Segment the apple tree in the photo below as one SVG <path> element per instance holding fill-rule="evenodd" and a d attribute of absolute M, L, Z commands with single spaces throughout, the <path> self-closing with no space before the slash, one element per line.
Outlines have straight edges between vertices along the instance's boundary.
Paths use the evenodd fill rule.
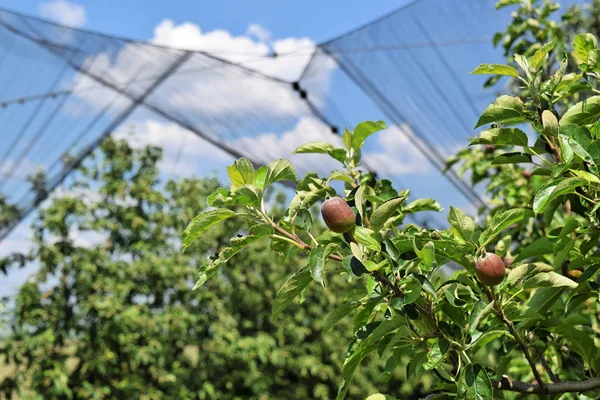
<path fill-rule="evenodd" d="M 343 149 L 321 142 L 310 142 L 296 149 L 296 153 L 317 153 L 336 159 L 343 169 L 322 177 L 312 172 L 299 178 L 291 162 L 281 159 L 256 169 L 249 160 L 241 158 L 227 168 L 232 186 L 218 189 L 206 199 L 215 209 L 198 214 L 182 233 L 183 249 L 193 248 L 193 241 L 224 221 L 231 219 L 244 221 L 250 227 L 244 236 L 232 238 L 228 248 L 200 265 L 196 289 L 217 275 L 243 247 L 264 239 L 284 255 L 303 252 L 304 264 L 284 283 L 273 300 L 273 316 L 281 314 L 312 285 L 320 285 L 327 294 L 328 284 L 341 274 L 363 284 L 367 294 L 361 298 L 333 305 L 322 317 L 328 327 L 352 315 L 357 325 L 343 365 L 338 396 L 342 399 L 352 385 L 357 366 L 372 352 L 385 361 L 385 371 L 392 374 L 402 357 L 411 357 L 406 371 L 409 381 L 430 372 L 436 376 L 436 389 L 430 397 L 475 399 L 516 398 L 521 394 L 567 399 L 596 399 L 600 394 L 600 249 L 597 242 L 600 237 L 600 98 L 597 86 L 600 70 L 600 51 L 596 37 L 589 33 L 576 34 L 567 46 L 560 34 L 543 36 L 544 42 L 517 46 L 519 31 L 507 48 L 515 48 L 512 64 L 481 64 L 471 73 L 511 77 L 517 83 L 486 108 L 474 125 L 482 129 L 470 144 L 477 147 L 477 160 L 470 156 L 456 158 L 465 170 L 475 169 L 474 183 L 488 180 L 487 191 L 493 198 L 480 224 L 458 208 L 449 207 L 447 229 L 427 229 L 405 221 L 408 214 L 441 210 L 434 199 L 410 200 L 410 192 L 361 169 L 361 147 L 370 136 L 386 128 L 382 121 L 366 121 L 343 133 Z M 276 182 L 286 180 L 296 182 L 296 194 L 282 217 L 274 217 L 265 209 L 264 192 Z M 321 203 L 321 215 L 329 229 L 319 235 L 312 229 L 317 217 L 309 212 L 312 206 Z M 450 278 L 441 272 L 444 265 L 460 266 Z M 519 1 L 501 1 L 499 5 L 514 4 Z M 342 190 L 333 181 L 343 182 Z"/>

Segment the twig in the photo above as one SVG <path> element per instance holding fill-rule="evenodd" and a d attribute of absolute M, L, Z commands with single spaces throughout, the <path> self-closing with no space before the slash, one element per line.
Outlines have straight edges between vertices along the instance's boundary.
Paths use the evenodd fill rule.
<path fill-rule="evenodd" d="M 405 295 L 404 291 L 384 275 L 379 273 L 374 273 L 373 277 L 390 288 L 394 293 L 396 295 L 400 297 L 404 297 Z M 429 321 L 433 329 L 439 337 L 440 332 L 434 315 L 428 310 L 419 304 L 415 302 L 414 304 L 421 314 L 423 314 Z"/>
<path fill-rule="evenodd" d="M 550 378 L 554 383 L 556 383 L 560 381 L 560 379 L 558 375 L 554 373 L 548 364 L 546 358 L 545 358 L 543 350 L 535 346 L 534 347 L 543 366 Z"/>
<path fill-rule="evenodd" d="M 511 391 L 523 393 L 534 393 L 547 394 L 556 393 L 579 392 L 583 392 L 600 389 L 600 376 L 582 381 L 563 381 L 551 384 L 541 385 L 537 385 L 519 381 L 513 381 L 505 377 L 501 380 L 492 380 L 492 384 L 495 389 Z"/>
<path fill-rule="evenodd" d="M 265 213 L 261 211 L 262 215 L 269 224 L 279 233 L 285 237 L 291 242 L 296 244 L 300 248 L 309 251 L 313 249 L 313 246 L 307 244 L 300 238 L 296 235 L 290 233 L 277 224 Z M 404 291 L 382 274 L 374 272 L 373 277 L 377 279 L 380 283 L 390 288 L 395 295 L 403 298 L 405 295 Z M 415 305 L 419 311 L 421 313 L 428 319 L 431 324 L 434 331 L 439 335 L 439 329 L 434 315 L 428 310 L 423 307 L 419 304 L 415 303 Z M 342 257 L 336 254 L 330 254 L 328 258 L 338 261 L 343 261 Z"/>
<path fill-rule="evenodd" d="M 507 326 L 510 332 L 513 336 L 523 353 L 530 366 L 532 371 L 535 378 L 539 384 L 540 389 L 540 393 L 545 393 L 544 390 L 547 385 L 543 382 L 542 378 L 537 369 L 535 364 L 532 359 L 529 351 L 527 343 L 522 339 L 516 330 L 512 321 L 507 318 L 502 307 L 496 298 L 493 288 L 492 287 L 491 291 L 486 288 L 485 289 L 489 299 L 493 300 L 494 307 L 498 316 Z"/>
<path fill-rule="evenodd" d="M 298 247 L 310 251 L 314 247 L 307 244 L 300 238 L 296 235 L 293 235 L 282 228 L 266 215 L 266 213 L 261 212 L 261 213 L 268 223 L 279 233 L 292 241 L 296 242 Z M 332 254 L 328 257 L 337 261 L 342 261 L 342 257 L 336 254 Z"/>

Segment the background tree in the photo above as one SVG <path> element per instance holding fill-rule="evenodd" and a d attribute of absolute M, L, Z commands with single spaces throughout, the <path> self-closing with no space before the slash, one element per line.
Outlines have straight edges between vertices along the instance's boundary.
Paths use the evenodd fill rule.
<path fill-rule="evenodd" d="M 197 263 L 225 247 L 231 236 L 247 233 L 247 225 L 230 221 L 216 228 L 184 256 L 180 253 L 179 234 L 197 211 L 207 207 L 205 198 L 219 186 L 215 178 L 187 179 L 160 184 L 157 166 L 162 152 L 157 148 L 132 149 L 126 142 L 109 139 L 79 171 L 67 192 L 56 196 L 41 212 L 35 223 L 35 241 L 32 253 L 22 257 L 39 264 L 40 270 L 20 288 L 11 318 L 12 335 L 0 343 L 9 375 L 0 378 L 1 393 L 8 397 L 59 399 L 63 398 L 192 399 L 332 398 L 337 390 L 340 364 L 345 354 L 345 342 L 352 337 L 352 322 L 323 333 L 323 323 L 312 322 L 333 304 L 360 296 L 360 290 L 350 291 L 353 286 L 341 277 L 331 282 L 331 289 L 324 295 L 315 289 L 303 294 L 304 302 L 293 306 L 288 314 L 275 320 L 271 319 L 271 299 L 287 275 L 299 267 L 300 257 L 289 256 L 283 264 L 278 256 L 266 243 L 259 243 L 245 250 L 236 263 L 200 290 L 191 292 Z M 392 387 L 385 384 L 376 360 L 372 367 L 364 368 L 358 384 L 350 394 L 362 399 L 378 386 L 396 394 L 418 392 L 419 383 Z M 272 214 L 279 215 L 282 196 L 274 196 Z"/>

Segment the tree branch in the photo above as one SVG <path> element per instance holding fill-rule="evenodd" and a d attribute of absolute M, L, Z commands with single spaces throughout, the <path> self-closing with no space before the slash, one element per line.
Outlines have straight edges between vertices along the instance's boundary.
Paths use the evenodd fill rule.
<path fill-rule="evenodd" d="M 388 286 L 396 296 L 400 297 L 404 297 L 405 295 L 404 291 L 400 287 L 382 274 L 377 272 L 372 275 L 376 279 L 383 285 Z M 426 319 L 428 319 L 433 329 L 438 337 L 440 333 L 435 317 L 429 310 L 417 303 L 412 303 L 416 306 L 420 313 L 424 315 Z"/>
<path fill-rule="evenodd" d="M 560 379 L 558 375 L 554 373 L 548 364 L 546 359 L 544 355 L 544 351 L 543 350 L 539 348 L 534 346 L 535 349 L 542 364 L 542 365 L 546 371 L 552 381 L 556 383 L 560 381 Z"/>
<path fill-rule="evenodd" d="M 289 232 L 282 228 L 271 219 L 267 215 L 263 213 L 263 215 L 272 227 L 279 233 L 289 239 L 297 243 L 297 245 L 301 248 L 309 251 L 313 249 L 313 246 L 307 244 L 301 239 L 297 235 L 289 233 Z M 336 254 L 332 254 L 328 257 L 337 261 L 342 261 L 342 257 Z"/>
<path fill-rule="evenodd" d="M 522 393 L 541 393 L 545 394 L 556 393 L 579 392 L 583 392 L 600 389 L 600 376 L 582 381 L 563 381 L 551 384 L 547 384 L 543 386 L 539 385 L 531 384 L 519 381 L 512 381 L 506 376 L 501 380 L 492 380 L 492 384 L 495 389 L 500 390 L 512 391 Z"/>
<path fill-rule="evenodd" d="M 530 366 L 535 378 L 539 384 L 540 389 L 540 393 L 545 393 L 546 384 L 543 381 L 530 354 L 527 343 L 522 339 L 516 330 L 512 321 L 506 316 L 500 303 L 498 302 L 493 288 L 489 290 L 485 288 L 488 296 L 493 302 L 497 315 L 505 324 L 521 349 L 526 359 Z"/>

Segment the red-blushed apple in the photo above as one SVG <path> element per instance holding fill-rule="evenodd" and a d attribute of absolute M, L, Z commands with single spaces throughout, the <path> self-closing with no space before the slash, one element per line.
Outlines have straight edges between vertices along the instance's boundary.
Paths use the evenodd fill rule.
<path fill-rule="evenodd" d="M 485 255 L 478 258 L 476 262 L 476 274 L 481 283 L 486 286 L 495 286 L 501 283 L 505 276 L 505 265 L 502 259 L 497 255 L 493 253 L 486 253 Z"/>
<path fill-rule="evenodd" d="M 337 233 L 344 233 L 350 231 L 355 225 L 356 216 L 350 206 L 345 201 L 339 197 L 332 197 L 324 202 L 321 209 L 322 216 L 325 223 L 330 230 Z"/>

